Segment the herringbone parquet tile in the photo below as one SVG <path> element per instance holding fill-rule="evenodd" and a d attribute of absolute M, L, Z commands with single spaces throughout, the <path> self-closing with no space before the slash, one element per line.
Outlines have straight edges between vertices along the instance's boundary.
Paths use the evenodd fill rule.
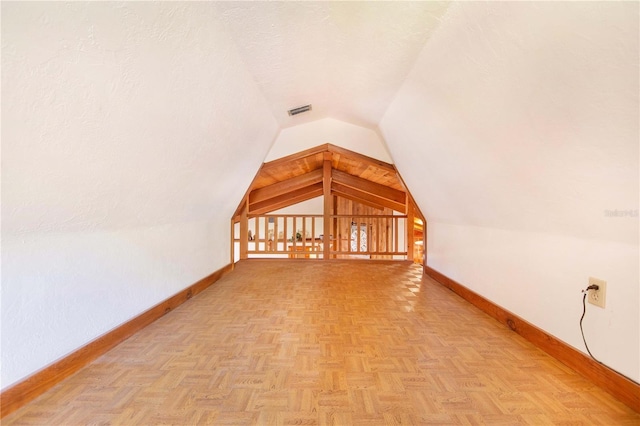
<path fill-rule="evenodd" d="M 283 425 L 474 424 L 562 424 L 640 425 L 639 415 L 438 284 L 421 276 L 420 267 L 403 263 L 252 260 L 241 262 L 231 274 L 115 348 L 35 401 L 4 419 L 3 424 L 43 424 L 66 425 L 97 424 L 279 424 Z"/>

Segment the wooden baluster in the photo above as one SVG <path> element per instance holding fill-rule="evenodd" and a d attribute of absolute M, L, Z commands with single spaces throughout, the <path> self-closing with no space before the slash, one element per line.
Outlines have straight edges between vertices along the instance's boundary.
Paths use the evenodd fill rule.
<path fill-rule="evenodd" d="M 315 245 L 316 247 L 315 240 L 315 225 L 316 217 L 314 216 L 313 215 L 311 223 L 312 227 L 311 233 L 312 235 L 312 251 L 315 252 Z"/>
<path fill-rule="evenodd" d="M 394 241 L 393 252 L 398 252 L 399 250 L 399 245 L 398 241 L 399 233 L 399 221 L 397 217 L 394 217 Z"/>
<path fill-rule="evenodd" d="M 288 233 L 287 232 L 288 218 L 287 216 L 283 216 L 283 222 L 284 220 L 283 227 L 283 250 L 286 251 L 287 249 L 287 238 Z"/>
<path fill-rule="evenodd" d="M 302 251 L 305 252 L 306 252 L 306 216 L 303 216 L 302 219 L 302 233 L 301 231 L 302 237 Z"/>

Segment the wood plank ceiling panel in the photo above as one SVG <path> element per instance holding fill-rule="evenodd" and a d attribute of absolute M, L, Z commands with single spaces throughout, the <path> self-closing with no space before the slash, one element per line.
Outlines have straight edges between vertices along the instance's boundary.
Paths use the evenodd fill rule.
<path fill-rule="evenodd" d="M 330 144 L 325 144 L 265 163 L 264 163 L 256 176 L 241 203 L 249 200 L 249 214 L 264 214 L 317 196 L 318 185 L 323 180 L 318 171 L 322 170 L 325 153 L 329 153 L 334 176 L 331 188 L 334 194 L 377 208 L 389 208 L 402 212 L 406 211 L 406 190 L 394 165 Z M 237 218 L 240 207 L 233 218 Z"/>
<path fill-rule="evenodd" d="M 260 202 L 251 205 L 248 214 L 252 216 L 265 214 L 280 209 L 323 195 L 323 184 L 321 182 L 302 188 L 298 189 L 282 195 Z"/>
<path fill-rule="evenodd" d="M 322 170 L 318 169 L 313 171 L 267 186 L 252 190 L 249 195 L 250 210 L 253 204 L 300 189 L 319 182 L 323 180 Z"/>

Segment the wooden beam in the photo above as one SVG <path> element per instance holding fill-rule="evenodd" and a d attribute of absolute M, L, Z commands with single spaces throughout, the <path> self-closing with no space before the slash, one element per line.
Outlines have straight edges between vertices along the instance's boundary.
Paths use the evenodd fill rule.
<path fill-rule="evenodd" d="M 255 183 L 263 172 L 271 168 L 281 166 L 291 161 L 295 161 L 301 159 L 324 152 L 328 151 L 329 144 L 323 144 L 288 156 L 277 159 L 267 163 L 263 163 L 257 172 L 244 195 L 240 204 L 232 216 L 236 223 L 239 219 L 242 204 L 252 190 Z"/>
<path fill-rule="evenodd" d="M 278 196 L 258 203 L 252 204 L 248 214 L 252 216 L 264 214 L 308 200 L 323 195 L 323 184 L 320 182 L 315 184 L 287 193 Z"/>
<path fill-rule="evenodd" d="M 328 260 L 330 255 L 330 235 L 331 229 L 332 195 L 331 191 L 332 187 L 332 171 L 331 154 L 327 152 L 324 154 L 323 171 L 323 260 Z"/>
<path fill-rule="evenodd" d="M 249 195 L 249 211 L 253 210 L 252 206 L 257 203 L 306 187 L 322 181 L 323 179 L 323 170 L 319 169 L 308 173 L 280 182 L 261 188 L 253 190 Z"/>
<path fill-rule="evenodd" d="M 332 177 L 334 181 L 370 194 L 393 201 L 400 203 L 404 203 L 407 196 L 405 192 L 394 189 L 350 174 L 339 170 L 333 170 Z"/>
<path fill-rule="evenodd" d="M 333 191 L 340 195 L 345 195 L 358 198 L 364 203 L 365 201 L 371 203 L 389 208 L 396 211 L 405 213 L 406 209 L 405 204 L 397 202 L 373 195 L 363 191 L 335 182 L 333 182 L 331 186 Z"/>

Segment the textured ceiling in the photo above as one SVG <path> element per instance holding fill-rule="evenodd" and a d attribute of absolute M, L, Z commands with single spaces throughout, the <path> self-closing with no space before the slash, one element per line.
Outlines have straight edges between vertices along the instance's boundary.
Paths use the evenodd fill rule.
<path fill-rule="evenodd" d="M 448 6 L 447 2 L 221 2 L 216 5 L 248 69 L 263 92 L 280 126 L 284 128 L 326 117 L 330 117 L 367 127 L 376 127 L 429 37 L 437 27 Z M 293 117 L 288 116 L 287 109 L 309 103 L 313 104 L 312 112 Z"/>

